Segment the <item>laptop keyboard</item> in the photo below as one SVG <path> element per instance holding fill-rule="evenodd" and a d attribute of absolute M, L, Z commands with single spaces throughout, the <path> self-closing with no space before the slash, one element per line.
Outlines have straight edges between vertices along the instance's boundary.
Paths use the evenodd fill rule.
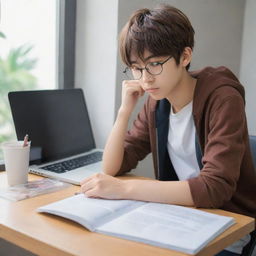
<path fill-rule="evenodd" d="M 95 163 L 102 160 L 102 152 L 94 152 L 94 153 L 79 157 L 68 160 L 61 162 L 49 165 L 40 168 L 42 169 L 50 171 L 57 173 L 62 173 L 84 166 Z"/>

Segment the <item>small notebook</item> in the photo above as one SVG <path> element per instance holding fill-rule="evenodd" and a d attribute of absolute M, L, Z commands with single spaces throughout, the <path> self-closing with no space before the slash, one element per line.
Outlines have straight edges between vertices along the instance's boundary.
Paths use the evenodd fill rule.
<path fill-rule="evenodd" d="M 38 212 L 44 212 L 60 216 L 75 221 L 91 231 L 118 237 L 148 244 L 179 251 L 190 254 L 194 254 L 198 252 L 217 236 L 229 227 L 235 223 L 234 218 L 209 213 L 199 210 L 181 206 L 128 200 L 111 200 L 88 198 L 83 194 L 79 194 L 51 204 L 38 208 Z"/>

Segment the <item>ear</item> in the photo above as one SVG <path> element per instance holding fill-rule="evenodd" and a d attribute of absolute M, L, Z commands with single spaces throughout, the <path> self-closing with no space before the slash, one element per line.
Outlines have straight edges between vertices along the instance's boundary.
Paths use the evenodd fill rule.
<path fill-rule="evenodd" d="M 182 56 L 181 54 L 181 58 L 180 62 L 183 67 L 185 67 L 191 62 L 192 58 L 192 49 L 189 47 L 185 47 Z"/>

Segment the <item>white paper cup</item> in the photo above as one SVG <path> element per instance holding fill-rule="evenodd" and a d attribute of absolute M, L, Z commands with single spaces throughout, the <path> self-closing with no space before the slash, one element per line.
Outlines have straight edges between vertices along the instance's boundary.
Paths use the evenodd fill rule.
<path fill-rule="evenodd" d="M 29 163 L 30 141 L 27 146 L 23 147 L 23 141 L 17 141 L 15 142 L 6 142 L 2 143 L 2 147 L 4 155 L 5 169 L 7 173 L 7 177 L 8 183 L 11 186 L 26 183 L 28 180 Z"/>

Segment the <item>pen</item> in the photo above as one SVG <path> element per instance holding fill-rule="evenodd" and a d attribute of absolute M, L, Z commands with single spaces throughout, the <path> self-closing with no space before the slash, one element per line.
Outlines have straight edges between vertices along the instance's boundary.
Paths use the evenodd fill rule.
<path fill-rule="evenodd" d="M 23 147 L 29 146 L 28 145 L 28 134 L 26 134 L 24 138 Z"/>

